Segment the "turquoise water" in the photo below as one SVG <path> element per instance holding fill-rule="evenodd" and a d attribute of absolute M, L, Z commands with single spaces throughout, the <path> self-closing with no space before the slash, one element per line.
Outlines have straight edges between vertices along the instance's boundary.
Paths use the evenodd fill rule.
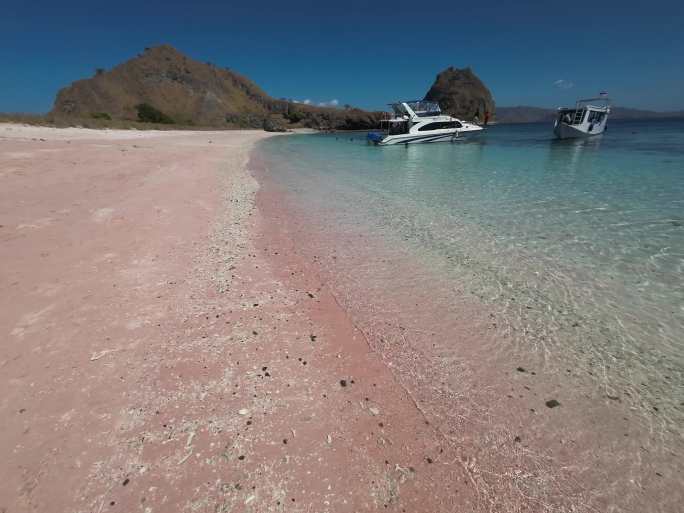
<path fill-rule="evenodd" d="M 510 361 L 529 360 L 553 382 L 563 372 L 582 375 L 571 387 L 587 396 L 599 391 L 636 417 L 632 422 L 645 432 L 640 444 L 681 456 L 684 396 L 684 121 L 651 121 L 647 122 L 612 122 L 604 135 L 587 141 L 552 141 L 550 125 L 492 126 L 486 133 L 460 142 L 380 148 L 366 145 L 363 134 L 290 136 L 269 139 L 260 146 L 267 180 L 283 194 L 284 202 L 297 217 L 301 239 L 312 257 L 318 258 L 324 275 L 360 327 L 386 345 L 394 322 L 445 335 L 460 330 L 483 335 L 482 354 L 491 360 L 489 368 Z M 486 319 L 465 318 L 454 305 L 478 306 L 497 322 L 485 326 Z M 467 351 L 460 349 L 452 359 L 455 370 Z M 407 298 L 421 298 L 411 307 Z M 416 336 L 414 345 L 427 344 Z M 680 478 L 681 466 L 673 465 Z"/>

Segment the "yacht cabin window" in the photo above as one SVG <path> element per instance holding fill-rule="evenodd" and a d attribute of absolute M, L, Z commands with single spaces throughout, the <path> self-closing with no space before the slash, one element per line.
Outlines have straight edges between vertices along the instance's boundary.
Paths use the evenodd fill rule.
<path fill-rule="evenodd" d="M 429 123 L 419 128 L 418 131 L 425 131 L 445 129 L 452 129 L 461 128 L 462 124 L 457 121 L 448 121 L 446 122 L 439 122 Z"/>

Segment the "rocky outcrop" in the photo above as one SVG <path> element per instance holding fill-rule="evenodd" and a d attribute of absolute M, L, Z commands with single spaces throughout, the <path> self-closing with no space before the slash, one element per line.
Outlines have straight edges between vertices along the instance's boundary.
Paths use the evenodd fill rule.
<path fill-rule="evenodd" d="M 425 99 L 439 102 L 442 110 L 455 117 L 469 121 L 477 117 L 480 121 L 484 120 L 485 112 L 489 113 L 490 119 L 494 119 L 495 111 L 495 103 L 491 93 L 481 80 L 474 73 L 471 68 L 458 69 L 453 67 L 449 67 L 437 75 L 436 80 L 427 93 Z"/>
<path fill-rule="evenodd" d="M 167 44 L 147 49 L 140 55 L 108 71 L 98 69 L 94 77 L 77 81 L 59 91 L 51 115 L 56 118 L 89 118 L 106 115 L 116 120 L 150 121 L 140 117 L 140 105 L 148 106 L 158 113 L 178 124 L 203 126 L 284 129 L 291 126 L 304 126 L 327 129 L 363 129 L 377 127 L 381 113 L 370 113 L 358 110 L 316 107 L 272 98 L 250 80 L 232 70 L 191 59 Z"/>

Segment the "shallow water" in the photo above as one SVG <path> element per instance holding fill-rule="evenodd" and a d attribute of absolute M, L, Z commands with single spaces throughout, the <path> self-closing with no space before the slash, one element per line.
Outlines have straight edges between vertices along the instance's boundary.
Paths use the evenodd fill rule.
<path fill-rule="evenodd" d="M 655 511 L 667 511 L 677 497 L 660 497 L 665 489 L 640 474 L 650 465 L 662 469 L 656 473 L 680 483 L 684 386 L 684 121 L 651 121 L 647 122 L 613 122 L 605 135 L 586 141 L 553 141 L 547 125 L 492 126 L 486 133 L 461 142 L 381 148 L 366 145 L 363 134 L 277 137 L 260 144 L 264 186 L 278 191 L 292 218 L 287 228 L 302 245 L 302 254 L 316 260 L 326 281 L 375 348 L 394 364 L 404 385 L 439 416 L 439 401 L 458 401 L 467 389 L 470 405 L 499 434 L 512 419 L 534 427 L 539 450 L 558 456 L 550 441 L 563 430 L 586 444 L 584 456 L 567 456 L 569 462 L 589 465 L 590 454 L 622 437 L 634 437 L 600 457 L 605 503 L 597 502 L 595 507 L 632 507 L 642 499 L 620 487 L 638 480 Z M 536 385 L 563 397 L 562 403 L 576 407 L 574 419 L 523 419 L 523 407 L 502 403 L 501 430 L 486 406 L 519 381 L 515 368 L 519 362 L 535 368 Z M 525 489 L 561 510 L 565 504 L 586 502 L 580 483 L 550 493 L 538 479 Z M 500 368 L 514 373 L 499 381 Z M 486 446 L 484 439 L 471 439 L 472 445 Z M 649 450 L 648 466 L 639 451 Z M 621 467 L 633 469 L 618 476 Z M 587 469 L 587 480 L 597 482 Z M 553 493 L 567 497 L 553 500 Z M 445 410 L 441 417 L 456 415 Z"/>

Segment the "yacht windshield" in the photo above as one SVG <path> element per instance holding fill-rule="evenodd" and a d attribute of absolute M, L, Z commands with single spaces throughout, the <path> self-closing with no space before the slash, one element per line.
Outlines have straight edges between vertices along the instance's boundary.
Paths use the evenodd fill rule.
<path fill-rule="evenodd" d="M 408 115 L 408 111 L 405 108 L 402 103 L 395 103 L 391 105 L 394 113 L 397 117 L 401 117 L 405 115 Z"/>

